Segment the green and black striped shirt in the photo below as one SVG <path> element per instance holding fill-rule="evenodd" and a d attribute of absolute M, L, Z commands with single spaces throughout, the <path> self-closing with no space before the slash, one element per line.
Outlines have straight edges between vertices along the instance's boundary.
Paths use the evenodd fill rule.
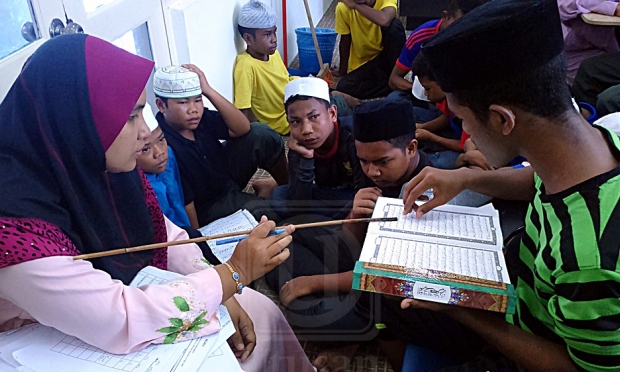
<path fill-rule="evenodd" d="M 515 269 L 518 278 L 515 283 L 518 300 L 516 314 L 507 316 L 507 320 L 523 329 L 560 344 L 566 344 L 569 355 L 578 366 L 587 370 L 607 371 L 620 369 L 620 166 L 557 194 L 546 195 L 541 179 L 535 174 L 536 195 L 530 206 L 526 218 L 526 230 L 520 245 L 518 265 Z M 616 158 L 620 160 L 620 141 L 617 136 L 599 127 L 605 134 Z"/>

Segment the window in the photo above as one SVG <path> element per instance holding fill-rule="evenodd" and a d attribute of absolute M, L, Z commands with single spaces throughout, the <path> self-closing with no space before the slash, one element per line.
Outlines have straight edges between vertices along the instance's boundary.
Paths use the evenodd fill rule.
<path fill-rule="evenodd" d="M 147 22 L 128 32 L 112 42 L 115 45 L 129 52 L 153 61 L 153 55 L 150 42 Z"/>
<path fill-rule="evenodd" d="M 30 1 L 26 0 L 2 0 L 0 3 L 0 13 L 3 19 L 0 23 L 0 59 L 5 57 L 15 52 L 34 41 L 40 38 L 40 34 L 37 29 L 37 26 L 32 15 Z"/>

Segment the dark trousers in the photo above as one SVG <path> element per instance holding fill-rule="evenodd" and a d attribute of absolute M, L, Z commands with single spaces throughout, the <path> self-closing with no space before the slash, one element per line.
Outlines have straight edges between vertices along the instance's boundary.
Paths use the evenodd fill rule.
<path fill-rule="evenodd" d="M 597 109 L 598 116 L 601 117 L 610 113 L 620 111 L 620 79 L 620 53 L 614 53 L 586 59 L 582 63 L 578 71 L 572 88 L 575 98 L 579 102 L 585 102 L 593 106 Z"/>
<path fill-rule="evenodd" d="M 306 339 L 317 341 L 331 345 L 368 340 L 373 338 L 378 334 L 373 317 L 376 312 L 377 303 L 370 293 L 351 291 L 347 293 L 315 293 L 295 299 L 285 309 L 287 319 L 293 328 Z M 356 259 L 359 257 L 360 246 L 354 238 L 346 234 L 339 228 L 315 228 L 299 230 L 293 234 L 293 242 L 289 247 L 291 255 L 282 265 L 265 275 L 266 283 L 277 293 L 287 281 L 300 276 L 316 276 L 316 281 L 322 281 L 320 275 L 341 273 L 352 270 Z M 314 222 L 328 220 L 326 217 L 305 215 L 295 217 L 286 221 L 292 223 Z"/>
<path fill-rule="evenodd" d="M 388 27 L 382 27 L 382 37 L 383 49 L 378 55 L 355 70 L 350 72 L 341 78 L 337 85 L 336 89 L 360 99 L 367 99 L 387 96 L 392 91 L 388 84 L 390 74 L 405 42 L 405 31 L 401 22 L 395 18 Z"/>
<path fill-rule="evenodd" d="M 285 156 L 283 139 L 279 135 L 265 124 L 252 123 L 250 131 L 243 136 L 227 140 L 224 146 L 229 174 L 238 187 L 221 196 L 208 210 L 198 211 L 200 225 L 205 225 L 215 220 L 229 215 L 243 208 L 247 209 L 258 220 L 264 214 L 271 219 L 278 220 L 279 216 L 270 206 L 269 201 L 257 196 L 242 192 L 258 168 L 270 169 Z"/>

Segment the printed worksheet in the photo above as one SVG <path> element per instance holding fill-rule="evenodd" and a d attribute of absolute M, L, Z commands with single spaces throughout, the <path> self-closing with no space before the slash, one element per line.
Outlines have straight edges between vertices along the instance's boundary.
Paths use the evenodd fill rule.
<path fill-rule="evenodd" d="M 225 341 L 233 334 L 235 330 L 228 312 L 224 306 L 220 306 L 219 313 L 221 328 L 218 333 L 173 344 L 152 344 L 138 352 L 122 355 L 111 354 L 86 343 L 78 338 L 63 333 L 53 328 L 38 324 L 34 324 L 12 331 L 0 333 L 0 366 L 8 365 L 15 369 L 25 371 L 86 371 L 126 371 L 130 372 L 171 371 L 178 372 L 199 370 L 207 358 L 212 355 L 217 358 L 218 363 L 227 364 L 238 364 L 233 353 L 222 352 L 229 347 Z M 159 284 L 182 277 L 181 275 L 152 267 L 147 267 L 139 272 L 130 285 L 136 287 L 146 285 Z"/>
<path fill-rule="evenodd" d="M 210 236 L 219 234 L 251 230 L 259 224 L 252 215 L 247 210 L 243 209 L 236 212 L 229 216 L 217 220 L 197 230 L 204 236 Z M 223 263 L 228 261 L 232 255 L 238 243 L 236 242 L 227 244 L 217 245 L 215 240 L 208 240 L 207 243 L 216 257 Z"/>

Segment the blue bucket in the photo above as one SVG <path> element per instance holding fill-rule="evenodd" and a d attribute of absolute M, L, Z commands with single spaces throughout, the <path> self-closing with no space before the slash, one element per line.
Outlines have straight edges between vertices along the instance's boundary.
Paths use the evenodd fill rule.
<path fill-rule="evenodd" d="M 295 30 L 297 38 L 297 42 L 300 66 L 300 70 L 315 74 L 321 69 L 315 49 L 310 27 L 302 27 Z M 315 30 L 322 58 L 324 63 L 331 63 L 336 41 L 337 35 L 334 30 L 326 28 L 315 28 Z"/>

